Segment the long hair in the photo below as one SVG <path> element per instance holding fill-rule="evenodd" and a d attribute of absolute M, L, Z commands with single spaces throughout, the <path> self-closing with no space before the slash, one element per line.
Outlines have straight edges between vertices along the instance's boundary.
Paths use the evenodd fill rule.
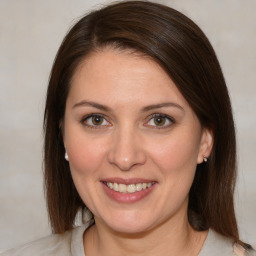
<path fill-rule="evenodd" d="M 63 40 L 55 59 L 50 76 L 44 118 L 45 144 L 44 159 L 45 167 L 45 187 L 49 216 L 54 233 L 61 233 L 72 228 L 75 217 L 79 209 L 86 209 L 86 206 L 79 196 L 72 180 L 68 163 L 64 159 L 64 147 L 62 139 L 60 124 L 64 117 L 66 101 L 68 94 L 72 77 L 78 65 L 89 54 L 107 46 L 117 49 L 131 49 L 149 56 L 163 68 L 174 82 L 197 116 L 202 126 L 212 130 L 214 137 L 214 142 L 211 155 L 208 162 L 197 166 L 196 174 L 189 194 L 188 219 L 191 225 L 198 230 L 204 230 L 211 228 L 221 234 L 234 240 L 239 241 L 238 229 L 234 209 L 233 197 L 236 178 L 236 144 L 234 126 L 230 100 L 222 71 L 214 51 L 206 36 L 196 24 L 178 11 L 163 5 L 146 1 L 125 1 L 120 3 L 113 4 L 87 14 L 74 25 Z"/>

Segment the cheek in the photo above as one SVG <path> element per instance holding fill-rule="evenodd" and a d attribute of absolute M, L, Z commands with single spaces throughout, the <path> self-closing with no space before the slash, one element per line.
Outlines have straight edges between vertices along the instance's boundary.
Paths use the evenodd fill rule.
<path fill-rule="evenodd" d="M 106 149 L 106 146 L 103 140 L 97 140 L 88 138 L 84 138 L 76 136 L 72 139 L 71 137 L 70 139 L 70 143 L 68 143 L 68 149 L 69 161 L 72 172 L 76 172 L 79 175 L 89 175 L 95 171 L 101 164 L 104 158 Z"/>
<path fill-rule="evenodd" d="M 198 140 L 191 140 L 191 138 L 183 137 L 177 138 L 179 137 L 172 136 L 175 138 L 171 138 L 164 141 L 157 146 L 151 147 L 151 158 L 159 165 L 165 170 L 168 172 L 168 170 L 178 169 L 180 171 L 186 167 L 191 166 L 195 167 L 197 163 L 197 158 L 199 147 Z"/>
<path fill-rule="evenodd" d="M 171 214 L 173 214 L 185 203 L 188 196 L 189 191 L 193 182 L 196 168 L 197 164 L 197 153 L 199 148 L 199 144 L 197 139 L 191 139 L 191 136 L 170 136 L 170 139 L 166 139 L 159 144 L 154 143 L 158 147 L 152 147 L 150 152 L 152 161 L 154 162 L 154 164 L 161 173 L 160 180 L 162 187 L 161 194 L 162 192 L 162 198 L 158 201 L 166 206 L 166 207 Z"/>

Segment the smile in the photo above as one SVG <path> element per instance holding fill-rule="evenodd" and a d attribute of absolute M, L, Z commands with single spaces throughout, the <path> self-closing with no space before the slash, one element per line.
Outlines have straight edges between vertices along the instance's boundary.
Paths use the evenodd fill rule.
<path fill-rule="evenodd" d="M 157 186 L 156 186 L 158 182 L 156 181 L 149 180 L 138 178 L 124 179 L 114 177 L 116 178 L 110 178 L 102 180 L 101 181 L 104 190 L 107 196 L 111 199 L 119 203 L 134 203 L 139 201 L 146 197 L 148 197 Z"/>
<path fill-rule="evenodd" d="M 120 184 L 115 182 L 115 183 L 110 182 L 106 182 L 105 185 L 112 190 L 113 190 L 117 192 L 124 193 L 133 193 L 138 192 L 149 188 L 155 183 L 153 182 L 144 183 L 128 184 L 128 185 L 120 183 Z"/>

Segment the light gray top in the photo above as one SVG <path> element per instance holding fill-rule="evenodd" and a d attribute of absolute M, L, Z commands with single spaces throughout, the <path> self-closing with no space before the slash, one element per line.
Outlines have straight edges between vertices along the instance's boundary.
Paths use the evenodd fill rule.
<path fill-rule="evenodd" d="M 83 239 L 83 235 L 84 231 L 88 228 L 89 224 L 75 228 L 60 235 L 54 234 L 30 243 L 24 245 L 7 251 L 1 254 L 0 256 L 61 256 L 85 256 L 84 252 Z M 233 245 L 231 240 L 218 234 L 210 229 L 208 235 L 201 251 L 198 256 L 214 256 L 218 255 L 225 256 L 256 256 L 255 252 L 250 253 L 245 251 L 241 246 L 237 245 Z"/>

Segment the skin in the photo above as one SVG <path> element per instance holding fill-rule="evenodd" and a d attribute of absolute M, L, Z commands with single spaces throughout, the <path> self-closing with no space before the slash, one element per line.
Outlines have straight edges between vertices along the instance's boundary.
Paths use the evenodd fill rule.
<path fill-rule="evenodd" d="M 150 58 L 129 52 L 106 48 L 87 56 L 77 69 L 72 80 L 71 87 L 67 100 L 64 122 L 64 143 L 68 155 L 71 172 L 76 188 L 82 199 L 95 216 L 95 225 L 84 234 L 85 255 L 171 255 L 198 255 L 206 237 L 207 233 L 194 231 L 187 220 L 188 194 L 195 174 L 196 166 L 203 162 L 203 156 L 209 156 L 213 140 L 211 132 L 201 126 L 199 121 L 189 105 L 170 78 L 162 68 Z M 111 178 L 130 179 L 134 178 L 145 179 L 156 182 L 147 196 L 135 202 L 118 202 L 107 195 L 102 181 Z M 91 113 L 100 115 L 100 125 L 94 125 L 95 118 L 90 118 Z M 160 124 L 155 121 L 154 114 L 166 115 L 159 118 Z M 167 106 L 155 106 L 166 102 Z M 100 107 L 94 103 L 102 105 L 107 109 Z"/>

